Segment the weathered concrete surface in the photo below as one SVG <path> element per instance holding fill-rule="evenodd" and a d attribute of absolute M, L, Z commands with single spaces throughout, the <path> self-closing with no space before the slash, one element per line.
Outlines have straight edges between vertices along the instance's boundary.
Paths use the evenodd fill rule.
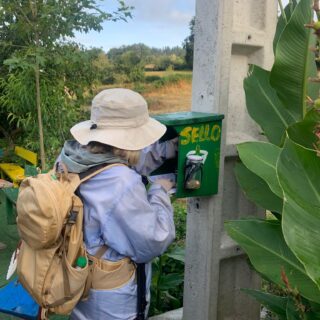
<path fill-rule="evenodd" d="M 183 309 L 182 308 L 180 309 L 174 310 L 160 315 L 149 318 L 149 320 L 181 320 L 182 318 Z"/>

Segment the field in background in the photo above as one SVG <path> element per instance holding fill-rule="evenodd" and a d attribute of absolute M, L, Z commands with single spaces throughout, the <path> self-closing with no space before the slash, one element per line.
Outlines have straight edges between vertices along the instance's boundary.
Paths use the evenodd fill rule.
<path fill-rule="evenodd" d="M 166 71 L 160 72 L 152 71 L 150 72 L 146 72 L 146 78 L 153 76 L 158 76 L 165 79 L 169 79 L 168 83 L 163 85 L 162 87 L 154 88 L 149 91 L 147 91 L 143 94 L 147 101 L 149 106 L 149 110 L 151 114 L 166 113 L 171 112 L 186 111 L 190 111 L 191 107 L 191 99 L 192 77 L 192 71 Z M 181 77 L 181 79 L 175 82 L 175 81 L 170 82 L 170 77 L 174 79 L 174 77 Z"/>
<path fill-rule="evenodd" d="M 177 71 L 171 70 L 173 71 L 149 71 L 145 72 L 146 77 L 149 76 L 156 76 L 163 77 L 174 74 L 177 75 L 184 75 L 188 76 L 192 75 L 192 71 L 186 71 L 188 70 L 181 71 Z"/>
<path fill-rule="evenodd" d="M 167 85 L 163 87 L 143 94 L 146 99 L 148 103 L 150 114 L 166 113 L 171 112 L 186 111 L 190 111 L 191 107 L 191 81 L 183 80 L 176 83 Z"/>
<path fill-rule="evenodd" d="M 191 107 L 192 71 L 149 71 L 145 73 L 145 82 L 111 85 L 105 85 L 98 88 L 98 91 L 108 88 L 119 87 L 119 86 L 132 89 L 142 94 L 148 103 L 150 114 L 154 114 L 183 111 L 190 111 Z"/>

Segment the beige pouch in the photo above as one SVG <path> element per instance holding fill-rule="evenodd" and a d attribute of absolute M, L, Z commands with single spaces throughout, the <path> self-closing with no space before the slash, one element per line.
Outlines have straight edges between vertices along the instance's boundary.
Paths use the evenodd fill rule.
<path fill-rule="evenodd" d="M 88 255 L 89 263 L 89 273 L 87 281 L 85 290 L 84 291 L 83 297 L 85 300 L 88 296 L 90 288 L 98 290 L 109 290 L 118 288 L 128 283 L 134 274 L 136 269 L 136 266 L 133 261 L 128 258 L 125 258 L 115 262 L 106 260 L 101 258 L 101 257 L 107 249 L 107 246 L 102 246 L 104 247 L 100 248 L 95 256 Z"/>
<path fill-rule="evenodd" d="M 121 259 L 120 261 L 114 262 L 106 260 L 98 259 L 94 257 L 89 258 L 93 260 L 97 260 L 94 264 L 93 268 L 92 283 L 92 288 L 99 290 L 108 290 L 118 288 L 126 284 L 132 277 L 135 271 L 135 264 L 128 258 Z"/>

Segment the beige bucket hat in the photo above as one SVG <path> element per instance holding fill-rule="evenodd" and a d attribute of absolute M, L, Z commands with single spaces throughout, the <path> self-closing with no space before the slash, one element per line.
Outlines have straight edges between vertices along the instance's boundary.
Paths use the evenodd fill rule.
<path fill-rule="evenodd" d="M 70 129 L 71 134 L 80 144 L 85 145 L 92 141 L 98 142 L 126 150 L 140 150 L 158 140 L 166 132 L 166 127 L 156 120 L 149 117 L 147 104 L 144 98 L 138 93 L 128 89 L 118 88 L 104 90 L 96 95 L 92 101 L 90 120 L 78 123 Z"/>

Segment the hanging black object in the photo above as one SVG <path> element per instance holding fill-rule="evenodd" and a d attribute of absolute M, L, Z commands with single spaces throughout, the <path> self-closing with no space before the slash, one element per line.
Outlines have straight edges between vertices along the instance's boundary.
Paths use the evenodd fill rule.
<path fill-rule="evenodd" d="M 136 275 L 137 273 L 137 316 L 135 320 L 145 320 L 145 311 L 147 303 L 146 300 L 146 283 L 145 264 L 143 263 L 139 263 L 141 264 L 137 264 Z"/>

